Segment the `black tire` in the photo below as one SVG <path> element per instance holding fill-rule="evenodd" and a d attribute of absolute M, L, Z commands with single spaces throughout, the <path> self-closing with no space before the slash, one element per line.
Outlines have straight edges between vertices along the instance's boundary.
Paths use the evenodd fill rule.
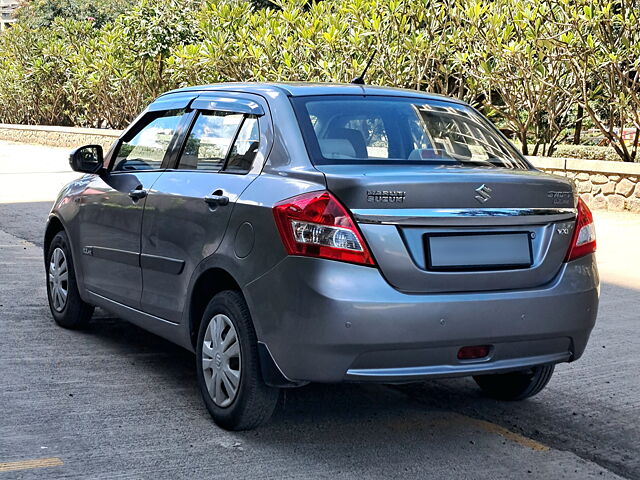
<path fill-rule="evenodd" d="M 46 264 L 46 279 L 48 303 L 53 317 L 55 321 L 59 326 L 70 329 L 79 329 L 85 327 L 93 315 L 94 310 L 94 306 L 87 304 L 82 300 L 78 291 L 74 267 L 74 263 L 70 246 L 67 235 L 64 231 L 60 231 L 55 235 L 50 244 L 47 251 Z M 65 283 L 67 292 L 66 301 L 62 309 L 55 308 L 49 280 L 50 276 L 50 266 L 53 254 L 58 248 L 62 250 L 66 261 L 67 279 Z"/>
<path fill-rule="evenodd" d="M 265 384 L 261 374 L 257 346 L 257 339 L 248 308 L 240 292 L 228 290 L 221 292 L 214 296 L 205 309 L 199 330 L 196 354 L 197 382 L 206 407 L 217 425 L 227 430 L 251 430 L 266 422 L 272 415 L 279 397 L 279 389 L 270 387 Z M 222 407 L 217 405 L 209 392 L 205 379 L 205 371 L 203 365 L 203 346 L 206 332 L 212 319 L 219 314 L 225 315 L 232 323 L 236 331 L 240 353 L 241 364 L 239 385 L 235 397 L 228 406 Z"/>
<path fill-rule="evenodd" d="M 524 371 L 510 372 L 511 373 L 476 376 L 473 377 L 476 382 L 485 394 L 494 399 L 510 401 L 519 401 L 533 396 L 540 392 L 549 382 L 552 376 L 554 369 L 554 365 L 544 365 L 531 368 Z"/>

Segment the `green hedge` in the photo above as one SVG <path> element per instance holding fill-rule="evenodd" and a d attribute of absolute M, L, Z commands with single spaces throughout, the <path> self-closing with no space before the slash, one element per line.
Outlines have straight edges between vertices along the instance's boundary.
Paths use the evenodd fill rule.
<path fill-rule="evenodd" d="M 583 145 L 564 145 L 562 144 L 557 146 L 553 154 L 556 157 L 578 158 L 580 159 L 597 160 L 620 161 L 620 157 L 612 147 L 593 146 Z"/>
<path fill-rule="evenodd" d="M 541 143 L 551 152 L 576 121 L 577 105 L 583 105 L 589 127 L 597 126 L 627 160 L 636 154 L 615 136 L 616 127 L 640 126 L 640 101 L 628 80 L 630 72 L 640 71 L 640 31 L 637 27 L 640 7 L 636 1 L 620 10 L 619 4 L 596 0 L 495 0 L 486 3 L 478 0 L 328 0 L 324 1 L 288 0 L 275 1 L 277 8 L 255 8 L 252 3 L 220 0 L 143 0 L 136 7 L 100 28 L 94 21 L 56 19 L 50 26 L 35 28 L 23 22 L 0 35 L 0 122 L 72 125 L 123 128 L 151 100 L 164 91 L 180 86 L 225 81 L 311 81 L 348 82 L 360 73 L 371 51 L 377 52 L 366 81 L 373 84 L 403 87 L 455 96 L 476 105 L 523 144 Z"/>
<path fill-rule="evenodd" d="M 560 144 L 556 146 L 551 155 L 546 155 L 542 152 L 538 152 L 538 156 L 548 156 L 560 158 L 575 158 L 593 160 L 620 161 L 621 159 L 613 147 L 607 146 L 585 145 Z M 529 151 L 533 156 L 534 152 L 534 145 L 529 145 Z"/>

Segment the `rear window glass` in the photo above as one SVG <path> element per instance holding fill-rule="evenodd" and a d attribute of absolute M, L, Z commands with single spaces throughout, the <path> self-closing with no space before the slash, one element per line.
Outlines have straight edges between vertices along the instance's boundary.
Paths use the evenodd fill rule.
<path fill-rule="evenodd" d="M 426 101 L 420 98 L 346 95 L 342 96 L 326 96 L 296 97 L 292 99 L 305 139 L 314 163 L 319 164 L 356 164 L 361 163 L 408 164 L 412 163 L 466 165 L 508 168 L 513 169 L 529 169 L 528 165 L 514 148 L 499 135 L 491 123 L 470 107 L 444 101 Z"/>

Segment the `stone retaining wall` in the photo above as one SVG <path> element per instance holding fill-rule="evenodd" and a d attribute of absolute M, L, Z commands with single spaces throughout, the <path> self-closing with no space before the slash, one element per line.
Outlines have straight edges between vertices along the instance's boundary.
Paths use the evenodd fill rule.
<path fill-rule="evenodd" d="M 573 179 L 578 192 L 585 202 L 593 209 L 602 209 L 614 211 L 629 211 L 635 213 L 640 213 L 640 164 L 606 161 L 586 160 L 567 158 L 529 157 L 529 159 L 536 167 L 549 173 L 560 175 Z"/>
<path fill-rule="evenodd" d="M 640 164 L 609 161 L 585 160 L 569 158 L 528 157 L 533 165 L 549 173 L 560 175 L 573 179 L 578 192 L 591 208 L 640 213 Z M 12 125 L 0 124 L 0 140 L 7 140 L 11 141 L 71 148 L 88 144 L 101 144 L 106 151 L 122 132 L 115 130 L 46 126 Z"/>
<path fill-rule="evenodd" d="M 25 143 L 71 148 L 89 144 L 101 144 L 106 151 L 111 145 L 120 135 L 121 131 L 115 130 L 50 126 L 14 125 L 4 124 L 0 124 L 0 140 L 4 140 Z"/>

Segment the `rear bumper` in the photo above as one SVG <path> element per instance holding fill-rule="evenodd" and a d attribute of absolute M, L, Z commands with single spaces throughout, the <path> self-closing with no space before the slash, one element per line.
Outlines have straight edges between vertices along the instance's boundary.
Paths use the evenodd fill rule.
<path fill-rule="evenodd" d="M 582 355 L 595 322 L 598 304 L 598 277 L 594 256 L 590 255 L 563 265 L 555 280 L 542 288 L 495 292 L 435 294 L 405 294 L 391 287 L 384 279 L 378 269 L 313 258 L 288 257 L 267 273 L 244 288 L 260 342 L 264 343 L 283 375 L 293 381 L 336 382 L 347 381 L 403 382 L 431 378 L 497 373 L 536 365 L 576 360 Z M 457 359 L 458 348 L 470 345 L 492 345 L 489 356 L 479 361 L 461 361 Z"/>

